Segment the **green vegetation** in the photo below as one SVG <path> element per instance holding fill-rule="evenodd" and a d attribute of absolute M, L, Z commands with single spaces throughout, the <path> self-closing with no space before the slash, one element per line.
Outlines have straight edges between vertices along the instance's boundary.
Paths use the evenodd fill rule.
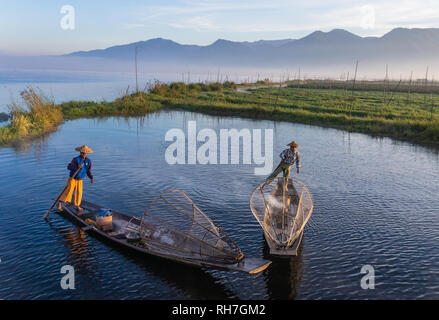
<path fill-rule="evenodd" d="M 72 119 L 88 117 L 119 116 L 129 116 L 140 115 L 160 109 L 162 106 L 159 102 L 152 101 L 146 93 L 141 92 L 137 93 L 128 94 L 111 102 L 72 101 L 60 104 L 59 106 L 63 114 L 65 119 Z"/>
<path fill-rule="evenodd" d="M 0 145 L 12 144 L 18 141 L 43 135 L 55 130 L 59 124 L 63 122 L 63 116 L 61 110 L 55 106 L 54 102 L 39 94 L 32 87 L 28 87 L 20 93 L 25 106 L 24 107 L 17 104 L 10 105 L 11 113 L 11 121 L 9 125 L 4 127 L 0 127 Z"/>
<path fill-rule="evenodd" d="M 323 79 L 324 80 L 312 79 L 299 79 L 283 81 L 282 84 L 286 86 L 307 89 L 336 89 L 360 91 L 378 91 L 383 93 L 394 92 L 400 92 L 408 94 L 413 93 L 434 93 L 439 94 L 439 82 L 437 81 L 425 79 L 393 80 L 388 79 L 380 80 L 360 80 L 351 78 L 345 80 Z M 239 85 L 241 88 L 264 86 L 274 86 L 279 85 L 279 82 L 274 82 L 267 78 L 263 80 L 259 80 L 254 83 L 243 83 Z"/>
<path fill-rule="evenodd" d="M 228 92 L 218 99 L 214 93 L 201 96 L 195 101 L 176 100 L 168 102 L 168 107 L 225 116 L 229 115 L 274 120 L 297 122 L 337 128 L 379 136 L 387 136 L 424 144 L 439 145 L 439 118 L 436 94 L 411 94 L 396 92 L 362 91 L 353 91 L 330 89 L 309 89 L 275 86 L 248 90 L 250 92 Z"/>
<path fill-rule="evenodd" d="M 182 82 L 176 82 L 168 84 L 157 81 L 148 86 L 146 92 L 142 91 L 131 93 L 127 89 L 125 95 L 111 102 L 107 102 L 73 101 L 59 104 L 65 119 L 73 119 L 83 117 L 110 116 L 125 116 L 142 115 L 160 109 L 163 105 L 172 101 L 184 99 L 186 101 L 192 101 L 201 95 L 214 91 L 218 95 L 222 95 L 223 90 L 235 90 L 237 86 L 234 82 L 214 83 L 207 84 L 201 83 L 192 83 L 187 85 Z"/>
<path fill-rule="evenodd" d="M 379 136 L 386 136 L 422 144 L 439 146 L 439 112 L 437 104 L 438 95 L 432 88 L 428 93 L 426 87 L 420 86 L 417 91 L 414 86 L 408 92 L 403 92 L 384 82 L 380 90 L 367 90 L 359 84 L 336 87 L 332 82 L 328 88 L 328 81 L 321 81 L 321 88 L 317 88 L 317 82 L 292 81 L 280 84 L 264 80 L 259 83 L 237 85 L 233 82 L 215 83 L 195 83 L 187 84 L 180 82 L 168 84 L 157 82 L 150 84 L 145 92 L 128 93 L 112 102 L 71 101 L 55 106 L 47 101 L 38 103 L 50 108 L 51 112 L 61 115 L 48 122 L 33 115 L 32 103 L 27 103 L 30 112 L 20 111 L 13 112 L 13 119 L 11 124 L 0 131 L 0 144 L 9 142 L 14 139 L 38 135 L 47 131 L 48 126 L 40 126 L 41 121 L 52 124 L 51 130 L 64 119 L 73 119 L 82 117 L 117 116 L 140 115 L 163 108 L 186 110 L 221 116 L 236 116 L 281 121 L 288 121 L 337 128 Z M 32 99 L 37 99 L 33 90 L 29 88 L 23 92 L 31 93 Z M 375 89 L 377 82 L 366 84 Z M 47 112 L 47 118 L 52 113 Z"/>

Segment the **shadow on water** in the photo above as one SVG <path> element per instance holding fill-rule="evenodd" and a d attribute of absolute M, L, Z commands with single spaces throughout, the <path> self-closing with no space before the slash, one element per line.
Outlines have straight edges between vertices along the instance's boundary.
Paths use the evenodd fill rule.
<path fill-rule="evenodd" d="M 286 257 L 270 255 L 269 247 L 263 235 L 263 253 L 264 259 L 271 260 L 272 263 L 268 269 L 264 272 L 264 276 L 267 287 L 269 299 L 278 300 L 289 300 L 295 299 L 298 294 L 297 287 L 302 278 L 302 260 L 303 242 L 300 244 L 297 256 L 284 256 Z"/>
<path fill-rule="evenodd" d="M 166 259 L 151 255 L 144 254 L 127 248 L 108 239 L 95 234 L 90 233 L 89 235 L 95 237 L 119 253 L 126 257 L 131 262 L 148 272 L 160 278 L 172 286 L 184 291 L 187 296 L 191 299 L 232 299 L 238 297 L 235 293 L 203 269 L 186 265 L 181 263 L 173 262 Z M 89 247 L 86 234 L 75 222 L 71 217 L 61 212 L 55 212 L 70 221 L 75 226 L 57 226 L 49 220 L 48 222 L 51 228 L 60 233 L 64 239 L 64 245 L 68 248 L 69 260 L 74 264 L 78 271 L 82 271 L 93 272 L 92 266 L 94 261 L 93 252 Z"/>

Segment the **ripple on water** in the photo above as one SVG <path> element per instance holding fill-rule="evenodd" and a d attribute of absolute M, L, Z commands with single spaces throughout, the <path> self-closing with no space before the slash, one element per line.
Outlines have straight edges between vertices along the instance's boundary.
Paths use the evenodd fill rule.
<path fill-rule="evenodd" d="M 437 152 L 403 143 L 395 144 L 389 139 L 378 140 L 359 134 L 351 134 L 348 140 L 342 131 L 289 123 L 220 118 L 181 112 L 160 112 L 145 118 L 141 127 L 139 119 L 122 120 L 111 118 L 101 120 L 85 119 L 66 122 L 56 134 L 34 144 L 27 150 L 0 149 L 0 241 L 0 298 L 9 299 L 215 299 L 231 298 L 252 299 L 437 299 L 439 290 L 438 208 L 439 164 Z M 53 211 L 46 223 L 41 217 L 64 186 L 67 178 L 66 164 L 75 156 L 74 148 L 85 141 L 96 151 L 91 156 L 96 183 L 92 185 L 85 179 L 85 199 L 131 215 L 141 216 L 149 203 L 166 189 L 182 189 L 238 244 L 246 255 L 270 259 L 274 263 L 258 276 L 192 268 L 151 257 L 140 256 L 104 242 L 84 232 L 71 221 Z M 262 230 L 250 211 L 249 198 L 254 188 L 265 177 L 253 175 L 253 165 L 168 165 L 163 155 L 168 144 L 163 138 L 170 127 L 186 129 L 188 120 L 197 120 L 197 128 L 275 128 L 274 155 L 280 153 L 290 136 L 301 142 L 302 170 L 298 178 L 307 184 L 314 198 L 314 213 L 305 229 L 304 238 L 297 257 L 283 259 L 269 256 Z M 75 266 L 76 290 L 68 292 L 60 288 L 61 267 L 67 264 Z M 377 290 L 362 290 L 360 284 L 362 266 L 367 264 L 375 268 Z"/>

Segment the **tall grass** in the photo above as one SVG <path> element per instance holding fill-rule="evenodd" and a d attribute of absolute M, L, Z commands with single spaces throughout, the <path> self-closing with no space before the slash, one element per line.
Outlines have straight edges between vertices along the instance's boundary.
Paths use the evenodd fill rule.
<path fill-rule="evenodd" d="M 40 136 L 55 130 L 58 125 L 63 122 L 63 116 L 60 108 L 56 106 L 54 102 L 46 97 L 42 93 L 38 93 L 32 87 L 28 86 L 20 93 L 23 103 L 22 105 L 15 103 L 10 105 L 11 120 L 8 126 L 0 128 L 0 144 L 10 144 L 20 140 Z"/>

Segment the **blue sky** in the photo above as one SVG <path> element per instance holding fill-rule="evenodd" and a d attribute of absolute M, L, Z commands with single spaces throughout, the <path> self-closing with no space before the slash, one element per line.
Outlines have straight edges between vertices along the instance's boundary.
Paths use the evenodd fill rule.
<path fill-rule="evenodd" d="M 335 28 L 343 28 L 362 36 L 375 35 L 380 36 L 396 27 L 439 27 L 439 2 L 435 0 L 356 0 L 310 0 L 304 1 L 288 0 L 253 1 L 223 0 L 198 1 L 184 0 L 140 1 L 136 0 L 116 1 L 88 0 L 50 0 L 38 1 L 22 0 L 18 1 L 0 0 L 0 54 L 28 55 L 68 53 L 74 51 L 101 48 L 159 37 L 173 40 L 180 43 L 206 45 L 219 38 L 237 41 L 254 41 L 262 39 L 300 38 L 315 30 L 329 31 Z M 60 11 L 64 5 L 71 5 L 75 10 L 75 30 L 65 30 L 61 28 L 60 22 L 64 15 Z"/>

